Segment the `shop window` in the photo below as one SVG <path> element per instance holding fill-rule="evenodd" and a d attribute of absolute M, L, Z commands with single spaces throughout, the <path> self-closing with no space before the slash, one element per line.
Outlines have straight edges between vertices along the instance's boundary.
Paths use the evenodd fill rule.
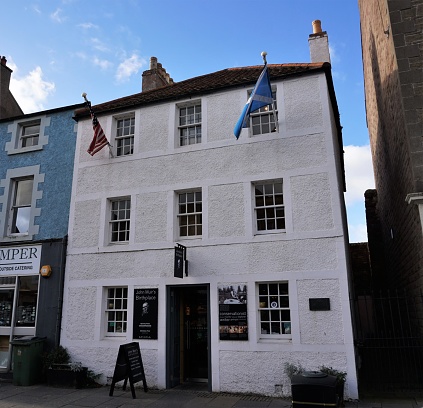
<path fill-rule="evenodd" d="M 16 326 L 23 327 L 35 327 L 36 317 L 37 304 L 38 292 L 38 283 L 39 279 L 38 276 L 23 276 L 18 278 L 18 300 L 16 314 Z"/>
<path fill-rule="evenodd" d="M 106 331 L 106 336 L 122 336 L 126 334 L 127 328 L 127 303 L 128 291 L 126 287 L 116 287 L 114 288 L 107 288 L 106 309 L 106 322 L 107 326 Z"/>
<path fill-rule="evenodd" d="M 291 324 L 290 305 L 288 287 L 288 282 L 277 282 L 275 283 L 260 283 L 258 286 L 258 308 L 260 335 L 260 338 L 291 338 Z"/>
<path fill-rule="evenodd" d="M 10 327 L 12 322 L 13 299 L 14 295 L 14 289 L 0 289 L 0 326 L 5 327 Z"/>

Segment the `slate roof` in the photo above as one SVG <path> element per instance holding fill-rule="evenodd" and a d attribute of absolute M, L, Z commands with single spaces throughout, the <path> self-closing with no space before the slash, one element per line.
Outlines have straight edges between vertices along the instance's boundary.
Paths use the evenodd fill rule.
<path fill-rule="evenodd" d="M 124 97 L 93 106 L 94 112 L 98 115 L 104 113 L 110 113 L 146 104 L 163 102 L 171 100 L 180 99 L 198 96 L 222 90 L 239 86 L 254 85 L 258 78 L 263 67 L 263 64 L 258 66 L 253 66 L 234 68 L 229 68 L 212 73 L 196 77 L 151 90 Z M 289 76 L 309 74 L 320 70 L 330 74 L 330 63 L 317 63 L 268 64 L 270 75 L 270 80 L 282 79 Z M 83 108 L 75 111 L 75 120 L 89 115 L 88 109 Z M 332 80 L 330 76 L 330 81 L 329 88 L 333 87 L 331 83 Z"/>

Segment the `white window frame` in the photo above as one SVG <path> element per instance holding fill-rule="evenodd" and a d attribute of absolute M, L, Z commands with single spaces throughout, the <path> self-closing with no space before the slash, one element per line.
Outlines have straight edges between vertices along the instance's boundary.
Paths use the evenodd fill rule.
<path fill-rule="evenodd" d="M 252 184 L 254 219 L 254 228 L 256 234 L 266 234 L 286 232 L 286 206 L 284 198 L 284 184 L 283 179 L 276 179 L 272 180 L 255 181 Z M 272 186 L 272 191 L 273 203 L 271 204 L 266 203 L 266 192 L 264 192 L 263 199 L 263 205 L 261 205 L 256 194 L 256 187 L 261 186 L 265 188 L 270 185 Z M 282 184 L 282 190 L 281 194 L 277 193 L 275 195 L 275 184 Z M 259 220 L 263 220 L 266 225 L 266 229 L 259 229 Z M 268 223 L 273 219 L 275 223 L 275 228 L 268 228 Z M 283 228 L 277 228 L 277 221 L 283 219 Z M 282 203 L 279 202 L 280 194 L 282 197 Z M 281 211 L 283 214 L 283 218 L 281 216 Z M 274 213 L 272 217 L 272 212 Z"/>
<path fill-rule="evenodd" d="M 192 145 L 201 144 L 203 141 L 203 107 L 200 99 L 199 100 L 182 103 L 177 105 L 177 119 L 178 141 L 178 146 L 181 147 Z M 182 116 L 186 118 L 192 116 L 192 118 L 182 122 L 182 118 L 181 114 L 183 110 L 186 110 L 190 108 L 194 108 L 193 114 L 187 115 Z M 182 135 L 183 132 L 190 132 L 192 129 L 194 136 L 192 137 L 188 134 Z M 199 112 L 195 112 L 197 108 L 199 108 Z"/>
<path fill-rule="evenodd" d="M 20 134 L 19 147 L 21 148 L 37 146 L 39 142 L 40 128 L 41 123 L 39 119 L 38 121 L 32 123 L 28 123 L 21 125 Z M 38 128 L 36 132 L 34 131 L 30 132 L 29 129 L 34 127 Z M 31 141 L 31 144 L 27 144 L 28 141 Z"/>
<path fill-rule="evenodd" d="M 34 177 L 24 177 L 26 178 L 18 179 L 14 180 L 13 187 L 12 197 L 11 201 L 9 219 L 9 235 L 27 235 L 29 230 L 30 224 L 30 217 L 32 202 L 32 198 L 34 181 Z M 28 209 L 27 213 L 28 218 L 26 227 L 24 232 L 18 230 L 18 223 L 20 216 L 22 219 L 22 215 L 23 214 L 19 215 L 22 209 Z M 31 182 L 30 189 L 28 200 L 24 202 L 18 201 L 21 198 L 18 195 L 19 192 L 22 193 L 22 186 L 29 181 Z"/>
<path fill-rule="evenodd" d="M 50 126 L 51 118 L 44 115 L 45 116 L 39 116 L 29 119 L 24 119 L 17 120 L 8 126 L 8 131 L 11 135 L 11 140 L 5 144 L 5 149 L 8 155 L 16 154 L 40 150 L 42 150 L 44 145 L 48 144 L 49 137 L 46 133 L 46 128 Z M 37 144 L 23 147 L 22 138 L 25 127 L 34 125 L 39 123 L 39 129 L 38 140 Z"/>
<path fill-rule="evenodd" d="M 0 194 L 3 189 L 3 195 L 0 195 L 0 241 L 5 242 L 12 242 L 18 240 L 32 240 L 39 231 L 39 226 L 35 224 L 35 218 L 41 214 L 41 208 L 36 208 L 37 200 L 41 199 L 43 195 L 43 191 L 39 189 L 39 184 L 44 182 L 44 174 L 40 174 L 40 166 L 37 165 L 7 170 L 5 179 L 0 180 Z M 16 182 L 28 178 L 33 178 L 33 187 L 31 201 L 31 207 L 28 233 L 12 233 L 12 208 L 14 201 L 16 190 Z"/>
<path fill-rule="evenodd" d="M 123 197 L 108 198 L 108 226 L 109 224 L 108 233 L 108 241 L 110 245 L 128 244 L 129 242 L 131 231 L 131 213 L 132 201 L 130 196 Z M 127 236 L 126 240 L 113 240 L 113 234 L 117 232 L 118 235 L 124 231 Z M 125 218 L 121 218 L 113 219 L 113 211 L 125 212 Z M 113 207 L 115 203 L 119 203 L 119 205 L 124 202 L 129 202 L 129 209 L 125 204 L 125 208 L 114 209 Z M 127 228 L 123 229 L 122 230 L 119 226 L 117 231 L 114 231 L 114 226 L 122 223 L 127 223 Z M 126 214 L 127 211 L 130 214 Z"/>
<path fill-rule="evenodd" d="M 121 115 L 114 117 L 114 149 L 116 157 L 123 157 L 133 155 L 134 151 L 136 122 L 135 112 L 131 112 L 124 115 Z M 126 134 L 118 135 L 120 127 L 119 128 L 119 123 L 127 120 L 131 121 L 129 122 L 129 132 Z M 125 147 L 118 147 L 120 141 L 124 142 L 129 140 L 129 151 L 125 153 L 120 152 L 120 149 L 124 149 L 122 150 L 125 151 Z M 125 127 L 122 128 L 125 129 Z"/>
<path fill-rule="evenodd" d="M 277 131 L 277 125 L 276 125 L 278 118 L 277 103 L 276 88 L 272 87 L 273 105 L 269 105 L 263 107 L 255 111 L 250 113 L 250 130 L 251 136 L 257 136 L 265 134 L 273 133 Z M 273 115 L 273 106 L 275 109 L 276 123 Z M 256 132 L 257 128 L 260 131 Z M 250 95 L 252 91 L 250 91 L 249 94 Z"/>
<path fill-rule="evenodd" d="M 196 189 L 180 191 L 176 192 L 177 224 L 177 236 L 182 239 L 201 238 L 203 234 L 203 229 L 204 225 L 203 218 L 203 193 L 201 188 Z M 184 227 L 186 225 L 187 235 L 181 235 L 181 227 Z M 194 201 L 187 202 L 188 194 L 193 194 Z M 195 228 L 195 234 L 188 234 L 190 226 Z M 181 202 L 181 198 L 183 195 L 186 199 L 185 202 Z M 201 201 L 197 200 L 199 192 L 201 195 Z M 190 216 L 195 218 L 194 222 L 190 222 Z M 186 212 L 180 212 L 184 205 Z M 192 205 L 192 211 L 188 210 L 191 203 Z M 198 211 L 198 203 L 201 207 L 201 211 Z M 201 218 L 201 222 L 197 222 L 199 217 Z M 186 224 L 182 224 L 184 221 L 182 221 L 186 219 Z M 198 234 L 199 228 L 201 233 Z"/>
<path fill-rule="evenodd" d="M 273 281 L 269 282 L 256 282 L 257 298 L 257 326 L 259 339 L 292 339 L 292 319 L 291 300 L 289 292 L 289 281 Z M 272 323 L 277 327 L 279 326 L 281 333 L 271 333 Z M 270 333 L 264 333 L 262 329 L 268 325 Z M 276 289 L 275 294 L 271 293 L 270 285 L 274 285 L 273 288 Z M 261 285 L 266 286 L 268 290 L 264 291 L 261 291 Z M 281 285 L 286 288 L 286 293 L 281 289 Z M 286 319 L 287 311 L 289 314 L 289 319 Z M 285 330 L 285 334 L 281 332 Z"/>
<path fill-rule="evenodd" d="M 128 295 L 129 291 L 127 286 L 111 286 L 104 288 L 105 309 L 104 320 L 104 337 L 110 338 L 111 337 L 126 337 L 128 332 Z M 109 332 L 109 323 L 112 323 L 116 331 Z M 121 297 L 117 297 L 117 290 L 122 290 L 122 293 Z M 122 324 L 121 330 L 116 330 L 118 324 Z M 114 295 L 113 297 L 109 296 L 111 291 L 113 291 Z M 121 307 L 116 307 L 120 300 L 121 304 Z M 121 318 L 117 318 L 117 314 L 121 314 Z M 114 314 L 114 318 L 110 319 L 112 313 Z M 124 296 L 126 290 L 126 297 Z"/>

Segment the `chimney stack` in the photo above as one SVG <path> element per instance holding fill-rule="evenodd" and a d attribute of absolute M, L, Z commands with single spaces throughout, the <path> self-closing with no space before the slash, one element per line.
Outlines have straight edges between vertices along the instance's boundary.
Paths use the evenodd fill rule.
<path fill-rule="evenodd" d="M 329 49 L 328 38 L 326 31 L 322 31 L 321 24 L 321 20 L 314 20 L 312 23 L 313 33 L 309 35 L 309 42 L 310 54 L 311 62 L 331 62 L 330 57 Z"/>
<path fill-rule="evenodd" d="M 22 115 L 23 112 L 19 105 L 16 101 L 9 89 L 10 85 L 11 75 L 13 71 L 7 66 L 7 60 L 5 56 L 1 56 L 0 63 L 0 119 L 2 119 L 14 116 Z"/>
<path fill-rule="evenodd" d="M 170 76 L 158 61 L 156 57 L 150 57 L 150 69 L 143 72 L 142 77 L 142 92 L 152 90 L 164 86 L 169 85 L 174 83 L 172 78 Z"/>

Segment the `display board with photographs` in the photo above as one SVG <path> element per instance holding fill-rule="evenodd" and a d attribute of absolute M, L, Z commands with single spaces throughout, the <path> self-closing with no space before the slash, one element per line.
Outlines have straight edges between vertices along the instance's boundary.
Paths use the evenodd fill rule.
<path fill-rule="evenodd" d="M 248 340 L 248 329 L 247 306 L 247 287 L 245 283 L 235 283 L 233 284 L 223 284 L 218 286 L 219 306 L 219 334 L 220 340 Z"/>

